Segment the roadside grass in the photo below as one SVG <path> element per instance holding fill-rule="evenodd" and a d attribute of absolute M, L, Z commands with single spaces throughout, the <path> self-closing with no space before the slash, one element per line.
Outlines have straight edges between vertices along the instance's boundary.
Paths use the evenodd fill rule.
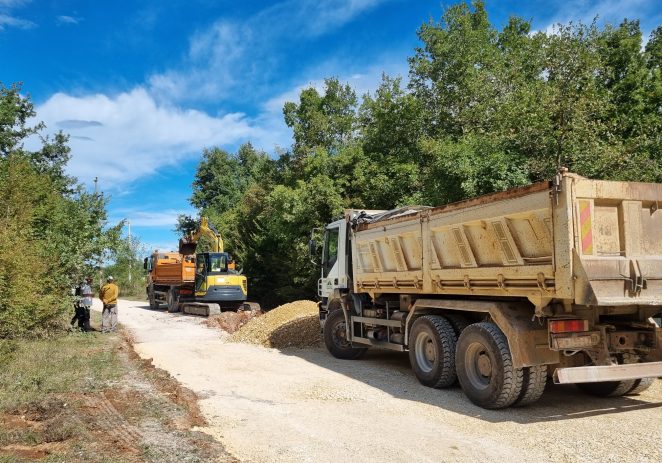
<path fill-rule="evenodd" d="M 0 412 L 40 400 L 47 394 L 91 392 L 101 390 L 112 381 L 120 378 L 123 372 L 122 366 L 118 359 L 116 350 L 119 339 L 115 336 L 108 337 L 96 332 L 85 333 L 77 332 L 49 339 L 26 341 L 17 341 L 14 350 L 0 361 Z"/>
<path fill-rule="evenodd" d="M 138 358 L 123 333 L 109 335 L 98 332 L 71 332 L 47 339 L 4 342 L 0 345 L 0 463 L 35 461 L 47 463 L 70 462 L 173 462 L 236 461 L 211 437 L 191 429 L 206 424 L 198 409 L 195 395 L 180 386 L 165 372 Z M 92 312 L 92 325 L 99 326 L 100 314 Z"/>

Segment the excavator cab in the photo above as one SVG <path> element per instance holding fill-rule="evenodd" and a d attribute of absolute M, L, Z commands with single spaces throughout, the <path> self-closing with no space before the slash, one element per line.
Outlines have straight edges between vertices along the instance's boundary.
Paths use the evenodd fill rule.
<path fill-rule="evenodd" d="M 237 274 L 230 266 L 231 259 L 229 254 L 225 252 L 208 252 L 196 254 L 196 261 L 195 290 L 195 297 L 196 301 L 217 303 L 224 307 L 231 307 L 237 304 L 243 303 L 247 298 L 247 281 L 245 276 Z"/>

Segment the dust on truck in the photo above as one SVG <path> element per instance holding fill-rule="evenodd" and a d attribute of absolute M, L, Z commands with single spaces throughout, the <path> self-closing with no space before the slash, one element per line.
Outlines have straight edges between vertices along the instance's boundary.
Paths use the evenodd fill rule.
<path fill-rule="evenodd" d="M 602 396 L 633 395 L 646 389 L 662 372 L 662 333 L 652 317 L 662 313 L 662 184 L 598 181 L 562 171 L 553 180 L 435 208 L 416 207 L 387 211 L 346 210 L 344 218 L 326 226 L 322 259 L 322 277 L 319 281 L 320 319 L 327 348 L 337 358 L 356 359 L 371 346 L 408 352 L 413 372 L 422 384 L 439 389 L 458 382 L 469 399 L 481 407 L 494 409 L 533 403 L 542 395 L 549 374 L 558 383 L 574 383 L 587 393 Z"/>

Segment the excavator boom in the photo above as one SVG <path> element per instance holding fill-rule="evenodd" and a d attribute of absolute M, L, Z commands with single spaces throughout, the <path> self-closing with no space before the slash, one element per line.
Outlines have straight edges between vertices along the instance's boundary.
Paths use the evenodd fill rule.
<path fill-rule="evenodd" d="M 201 237 L 207 238 L 212 244 L 212 252 L 224 252 L 224 243 L 221 235 L 215 227 L 210 223 L 206 217 L 202 217 L 198 229 L 190 233 L 179 240 L 179 253 L 185 255 L 195 254 L 198 243 Z"/>

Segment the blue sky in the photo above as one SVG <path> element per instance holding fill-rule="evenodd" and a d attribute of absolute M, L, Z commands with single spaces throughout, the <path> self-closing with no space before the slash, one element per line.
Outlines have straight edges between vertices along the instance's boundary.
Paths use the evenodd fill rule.
<path fill-rule="evenodd" d="M 117 0 L 113 1 L 51 0 L 0 0 L 0 81 L 7 85 L 20 80 L 36 105 L 39 120 L 46 122 L 48 134 L 62 129 L 71 135 L 72 158 L 68 171 L 88 185 L 98 176 L 100 188 L 111 196 L 110 220 L 130 219 L 134 233 L 150 248 L 174 248 L 178 239 L 172 230 L 178 213 L 196 214 L 188 202 L 196 167 L 204 147 L 219 146 L 233 151 L 245 140 L 273 154 L 276 146 L 288 148 L 292 136 L 282 119 L 283 102 L 296 100 L 299 91 L 310 84 L 318 87 L 325 77 L 335 76 L 352 85 L 361 94 L 375 89 L 383 73 L 407 77 L 407 58 L 418 44 L 415 31 L 425 20 L 440 18 L 442 7 L 454 1 L 402 0 L 299 0 L 242 2 L 234 0 Z M 613 0 L 523 1 L 486 0 L 492 22 L 501 26 L 511 14 L 532 20 L 535 29 L 548 30 L 557 22 L 601 20 L 617 23 L 624 18 L 640 18 L 645 35 L 662 22 L 662 6 L 655 0 Z"/>

